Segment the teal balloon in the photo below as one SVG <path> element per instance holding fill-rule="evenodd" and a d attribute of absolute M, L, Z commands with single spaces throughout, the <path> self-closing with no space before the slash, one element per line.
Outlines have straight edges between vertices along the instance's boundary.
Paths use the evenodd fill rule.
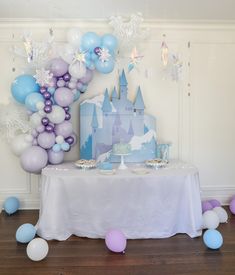
<path fill-rule="evenodd" d="M 59 144 L 55 144 L 55 146 L 54 144 L 52 148 L 53 152 L 60 152 L 61 150 L 61 145 Z"/>
<path fill-rule="evenodd" d="M 88 32 L 84 34 L 81 39 L 81 47 L 83 51 L 93 51 L 94 49 L 95 48 L 101 45 L 101 39 L 96 33 L 92 32 Z"/>
<path fill-rule="evenodd" d="M 70 149 L 70 145 L 66 142 L 63 142 L 61 145 L 61 149 L 64 151 L 68 151 Z"/>
<path fill-rule="evenodd" d="M 40 88 L 40 86 L 36 83 L 36 79 L 31 75 L 19 75 L 21 76 L 16 77 L 11 86 L 11 92 L 14 99 L 20 103 L 24 104 L 25 102 L 26 97 L 30 94 L 34 92 L 39 92 Z"/>
<path fill-rule="evenodd" d="M 16 240 L 21 243 L 27 243 L 29 242 L 35 237 L 36 233 L 36 229 L 32 224 L 26 223 L 24 224 L 23 224 L 17 229 L 16 234 Z"/>
<path fill-rule="evenodd" d="M 7 214 L 11 215 L 12 214 L 16 212 L 19 208 L 20 203 L 19 202 L 18 198 L 14 197 L 8 197 L 4 202 L 3 207 Z"/>
<path fill-rule="evenodd" d="M 27 109 L 33 112 L 39 111 L 38 110 L 36 106 L 37 103 L 40 102 L 44 102 L 44 98 L 43 98 L 42 94 L 38 93 L 32 93 L 28 95 L 25 100 L 25 105 Z"/>
<path fill-rule="evenodd" d="M 203 239 L 204 243 L 208 248 L 213 249 L 218 249 L 222 246 L 223 242 L 223 238 L 221 234 L 218 230 L 213 229 L 210 229 L 206 230 L 203 236 Z"/>
<path fill-rule="evenodd" d="M 102 60 L 98 60 L 95 62 L 95 66 L 96 70 L 100 72 L 100 73 L 107 74 L 113 71 L 115 64 L 114 60 L 113 58 L 109 58 L 109 60 L 104 62 L 100 61 Z"/>
<path fill-rule="evenodd" d="M 116 37 L 114 35 L 110 34 L 106 34 L 102 36 L 101 43 L 102 47 L 105 47 L 112 51 L 115 51 L 116 50 L 118 45 L 118 41 Z"/>
<path fill-rule="evenodd" d="M 79 90 L 78 89 L 74 95 L 74 101 L 80 100 L 79 99 L 80 97 L 80 93 L 81 94 Z"/>

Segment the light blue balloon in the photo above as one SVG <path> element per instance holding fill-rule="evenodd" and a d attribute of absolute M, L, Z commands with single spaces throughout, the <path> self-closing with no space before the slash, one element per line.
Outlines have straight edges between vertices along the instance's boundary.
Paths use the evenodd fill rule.
<path fill-rule="evenodd" d="M 28 95 L 25 100 L 25 105 L 27 108 L 29 110 L 33 112 L 39 111 L 38 110 L 36 106 L 37 103 L 40 102 L 44 102 L 44 98 L 43 98 L 42 94 L 38 93 L 32 93 Z"/>
<path fill-rule="evenodd" d="M 26 223 L 25 223 L 18 228 L 16 232 L 16 240 L 21 243 L 27 243 L 29 242 L 35 237 L 36 233 L 36 229 L 32 224 Z"/>
<path fill-rule="evenodd" d="M 54 88 L 56 87 L 50 87 L 46 90 L 53 95 L 56 89 Z"/>
<path fill-rule="evenodd" d="M 204 243 L 208 248 L 213 249 L 218 249 L 222 246 L 223 242 L 223 238 L 221 234 L 218 230 L 213 229 L 209 229 L 204 233 L 203 238 Z"/>
<path fill-rule="evenodd" d="M 74 95 L 74 101 L 77 101 L 80 97 L 80 91 L 78 89 Z"/>
<path fill-rule="evenodd" d="M 54 146 L 53 144 L 52 150 L 55 152 L 59 152 L 61 149 L 61 145 L 59 144 L 55 144 Z"/>
<path fill-rule="evenodd" d="M 18 198 L 14 197 L 8 197 L 5 201 L 3 205 L 4 210 L 5 208 L 6 213 L 10 215 L 16 212 L 19 208 L 20 203 L 19 202 Z"/>
<path fill-rule="evenodd" d="M 88 32 L 84 34 L 81 39 L 81 47 L 83 51 L 93 51 L 94 49 L 95 48 L 100 46 L 101 44 L 101 39 L 96 33 L 92 32 Z"/>
<path fill-rule="evenodd" d="M 115 64 L 114 60 L 113 58 L 109 58 L 109 60 L 104 62 L 100 61 L 102 60 L 97 60 L 95 63 L 96 70 L 100 72 L 101 73 L 107 74 L 113 71 Z"/>
<path fill-rule="evenodd" d="M 81 92 L 83 93 L 86 92 L 87 88 L 87 85 L 84 84 L 81 88 Z"/>
<path fill-rule="evenodd" d="M 63 142 L 61 145 L 61 149 L 64 151 L 68 151 L 70 149 L 70 145 L 66 142 Z"/>
<path fill-rule="evenodd" d="M 24 104 L 26 97 L 30 94 L 34 92 L 39 92 L 40 88 L 40 86 L 36 83 L 36 79 L 31 75 L 20 75 L 15 79 L 11 86 L 11 92 L 14 99 L 20 103 Z"/>
<path fill-rule="evenodd" d="M 110 34 L 106 34 L 102 36 L 101 43 L 102 47 L 107 47 L 109 50 L 114 51 L 117 49 L 118 41 L 116 37 L 114 35 Z"/>
<path fill-rule="evenodd" d="M 93 53 L 91 55 L 91 59 L 92 61 L 96 61 L 99 57 L 97 54 Z"/>

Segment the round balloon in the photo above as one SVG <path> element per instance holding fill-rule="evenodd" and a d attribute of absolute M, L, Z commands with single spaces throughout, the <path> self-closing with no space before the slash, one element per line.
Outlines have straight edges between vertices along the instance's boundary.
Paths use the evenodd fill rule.
<path fill-rule="evenodd" d="M 33 261 L 40 261 L 44 259 L 47 256 L 49 249 L 48 243 L 43 239 L 41 238 L 36 238 L 29 242 L 29 243 L 27 246 L 26 253 L 27 251 L 27 256 Z"/>
<path fill-rule="evenodd" d="M 215 207 L 220 207 L 221 205 L 221 204 L 218 200 L 214 199 L 207 201 L 212 205 L 213 209 Z"/>
<path fill-rule="evenodd" d="M 44 107 L 44 99 L 42 95 L 43 94 L 37 93 L 32 93 L 28 95 L 25 100 L 25 104 L 28 110 L 29 110 L 33 112 L 39 111 L 38 110 L 38 108 L 39 104 L 37 103 L 42 103 L 42 107 L 41 109 L 45 108 Z"/>
<path fill-rule="evenodd" d="M 28 141 L 26 137 L 27 137 L 27 134 L 21 134 L 17 136 L 12 140 L 11 147 L 12 152 L 17 156 L 20 156 L 23 152 L 26 149 L 32 146 L 32 141 Z"/>
<path fill-rule="evenodd" d="M 99 59 L 95 62 L 95 64 L 96 70 L 100 72 L 101 73 L 107 74 L 113 71 L 115 64 L 114 60 L 112 59 L 114 58 L 110 58 L 108 61 L 104 61 L 104 62 Z"/>
<path fill-rule="evenodd" d="M 219 206 L 215 206 L 217 207 L 214 207 L 213 211 L 216 213 L 219 218 L 219 222 L 222 223 L 226 223 L 228 220 L 228 215 L 225 209 Z"/>
<path fill-rule="evenodd" d="M 87 84 L 92 80 L 93 76 L 93 71 L 92 71 L 88 69 L 87 68 L 85 76 L 79 79 L 79 81 L 83 84 Z"/>
<path fill-rule="evenodd" d="M 29 223 L 24 223 L 26 224 L 23 224 L 17 229 L 16 234 L 16 240 L 21 243 L 27 243 L 29 242 L 35 237 L 36 233 L 36 229 L 33 225 Z"/>
<path fill-rule="evenodd" d="M 219 218 L 217 214 L 212 210 L 209 210 L 203 213 L 203 228 L 206 229 L 216 229 L 219 225 Z"/>
<path fill-rule="evenodd" d="M 80 62 L 77 61 L 69 65 L 69 72 L 71 76 L 78 79 L 79 78 L 81 78 L 85 76 L 86 72 L 86 67 L 84 63 Z"/>
<path fill-rule="evenodd" d="M 96 47 L 100 46 L 101 42 L 101 39 L 96 33 L 92 32 L 88 32 L 84 34 L 81 39 L 81 46 L 84 51 L 88 51 L 86 50 L 93 51 Z"/>
<path fill-rule="evenodd" d="M 210 230 L 206 230 L 203 236 L 203 239 L 204 243 L 208 248 L 213 249 L 218 249 L 222 246 L 223 242 L 223 238 L 220 232 L 214 229 L 208 229 Z"/>
<path fill-rule="evenodd" d="M 229 205 L 229 208 L 233 215 L 234 213 L 235 215 L 235 198 L 233 199 L 232 199 Z"/>
<path fill-rule="evenodd" d="M 50 65 L 50 70 L 53 74 L 55 77 L 59 77 L 64 75 L 68 70 L 68 65 L 63 59 L 59 58 L 55 58 L 51 60 Z"/>
<path fill-rule="evenodd" d="M 41 121 L 42 117 L 40 116 L 38 112 L 36 112 L 31 115 L 29 120 L 31 125 L 35 128 L 36 128 L 41 125 Z"/>
<path fill-rule="evenodd" d="M 54 98 L 56 103 L 60 106 L 65 107 L 73 103 L 74 97 L 74 96 L 71 90 L 65 87 L 57 88 L 54 94 Z"/>
<path fill-rule="evenodd" d="M 48 159 L 49 163 L 54 164 L 59 164 L 63 162 L 64 158 L 64 153 L 65 152 L 61 151 L 56 152 L 51 149 L 48 152 Z"/>
<path fill-rule="evenodd" d="M 108 249 L 114 252 L 121 253 L 119 252 L 124 252 L 126 247 L 127 242 L 125 237 L 121 230 L 111 230 L 106 234 L 105 238 L 105 242 Z"/>
<path fill-rule="evenodd" d="M 52 123 L 58 124 L 64 121 L 65 117 L 65 112 L 63 108 L 59 106 L 55 106 L 57 105 L 53 106 L 52 107 L 52 111 L 48 114 L 47 115 L 47 116 Z"/>
<path fill-rule="evenodd" d="M 30 94 L 35 92 L 39 92 L 40 90 L 40 86 L 36 83 L 36 79 L 31 75 L 24 74 L 26 75 L 21 75 L 17 77 L 16 78 L 12 84 L 11 87 L 11 92 L 14 99 L 20 103 L 24 104 L 25 102 L 26 97 Z"/>
<path fill-rule="evenodd" d="M 22 168 L 26 171 L 30 173 L 40 173 L 43 168 L 47 165 L 48 159 L 47 151 L 39 146 L 33 146 L 28 148 L 21 154 L 20 161 Z"/>
<path fill-rule="evenodd" d="M 82 33 L 79 28 L 72 28 L 68 30 L 67 35 L 67 41 L 72 45 L 76 47 L 79 47 L 80 45 Z"/>
<path fill-rule="evenodd" d="M 20 203 L 19 202 L 18 198 L 17 198 L 13 196 L 14 197 L 8 197 L 5 201 L 4 200 L 3 207 L 7 214 L 11 215 L 12 214 L 16 212 L 19 208 Z"/>
<path fill-rule="evenodd" d="M 104 36 L 103 34 L 101 41 L 102 47 L 106 47 L 111 51 L 115 51 L 117 49 L 118 41 L 116 37 L 111 34 L 105 34 Z"/>
<path fill-rule="evenodd" d="M 60 54 L 61 58 L 69 64 L 71 64 L 73 62 L 75 49 L 74 48 L 74 47 L 69 44 L 65 44 L 62 48 L 60 52 Z"/>
<path fill-rule="evenodd" d="M 202 213 L 206 212 L 204 211 L 212 210 L 213 208 L 214 207 L 210 204 L 211 203 L 207 201 L 203 201 L 202 204 Z"/>
<path fill-rule="evenodd" d="M 56 135 L 60 136 L 64 136 L 62 137 L 66 138 L 71 135 L 73 131 L 73 127 L 71 122 L 67 121 L 65 121 L 61 123 L 56 125 L 55 127 L 55 131 Z"/>
<path fill-rule="evenodd" d="M 38 145 L 40 145 L 42 148 L 47 149 L 52 148 L 55 143 L 55 135 L 56 134 L 47 132 L 43 132 L 39 134 L 37 139 Z"/>

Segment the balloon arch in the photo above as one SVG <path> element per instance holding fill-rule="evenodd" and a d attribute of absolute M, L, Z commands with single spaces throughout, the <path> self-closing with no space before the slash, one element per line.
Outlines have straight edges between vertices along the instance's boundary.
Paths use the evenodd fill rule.
<path fill-rule="evenodd" d="M 70 105 L 74 102 L 79 99 L 81 94 L 85 92 L 89 83 L 92 79 L 94 69 L 103 74 L 107 74 L 113 71 L 115 64 L 115 53 L 117 49 L 117 38 L 111 34 L 106 34 L 101 37 L 93 32 L 88 32 L 83 35 L 79 29 L 70 29 L 67 35 L 68 43 L 64 47 L 59 57 L 51 59 L 46 66 L 36 70 L 36 75 L 23 74 L 17 77 L 12 84 L 11 89 L 13 98 L 18 102 L 25 105 L 28 111 L 29 119 L 32 129 L 30 133 L 17 135 L 12 142 L 12 149 L 15 154 L 20 157 L 20 162 L 23 169 L 28 172 L 33 173 L 39 173 L 48 163 L 53 164 L 58 164 L 63 162 L 65 152 L 69 151 L 76 142 L 76 138 L 71 122 Z"/>

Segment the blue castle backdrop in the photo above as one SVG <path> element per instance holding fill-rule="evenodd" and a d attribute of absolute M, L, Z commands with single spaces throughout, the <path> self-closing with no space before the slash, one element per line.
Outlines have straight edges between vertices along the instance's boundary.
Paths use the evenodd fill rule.
<path fill-rule="evenodd" d="M 108 90 L 106 89 L 104 94 L 92 98 L 81 103 L 80 110 L 80 158 L 89 159 L 96 159 L 100 161 L 109 160 L 115 162 L 120 160 L 120 157 L 112 155 L 112 145 L 120 142 L 131 144 L 132 151 L 130 155 L 126 157 L 126 162 L 141 162 L 156 157 L 156 151 L 157 147 L 156 138 L 156 121 L 154 117 L 144 113 L 145 107 L 141 90 L 138 86 L 135 102 L 131 102 L 128 98 L 128 85 L 124 70 L 123 71 L 119 78 L 119 96 L 115 87 L 114 88 L 111 94 L 111 100 L 109 96 Z"/>

